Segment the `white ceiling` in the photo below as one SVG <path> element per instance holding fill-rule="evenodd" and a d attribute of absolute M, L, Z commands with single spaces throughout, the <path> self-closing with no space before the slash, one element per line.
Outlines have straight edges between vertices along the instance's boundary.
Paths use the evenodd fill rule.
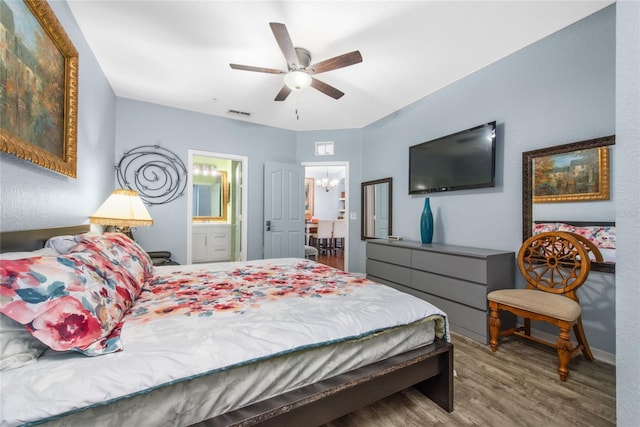
<path fill-rule="evenodd" d="M 362 128 L 612 3 L 608 1 L 579 0 L 559 1 L 342 1 L 108 1 L 68 0 L 70 8 L 116 95 L 123 97 L 292 130 Z M 364 58 L 361 63 L 315 76 L 345 93 L 338 101 L 311 88 L 293 93 L 282 103 L 273 100 L 283 84 L 282 75 L 232 70 L 228 63 L 233 63 L 286 70 L 286 63 L 269 26 L 269 21 L 286 24 L 294 45 L 308 49 L 314 63 L 358 49 Z M 229 110 L 249 112 L 249 118 L 230 114 Z"/>

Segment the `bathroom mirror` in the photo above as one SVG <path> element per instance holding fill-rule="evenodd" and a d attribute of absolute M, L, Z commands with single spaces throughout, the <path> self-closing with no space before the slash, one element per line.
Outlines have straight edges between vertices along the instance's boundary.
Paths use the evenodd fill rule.
<path fill-rule="evenodd" d="M 578 227 L 584 230 L 589 227 L 614 227 L 615 222 L 602 220 L 607 215 L 601 211 L 613 209 L 605 204 L 603 209 L 594 204 L 601 202 L 607 203 L 610 198 L 609 146 L 615 144 L 615 135 L 530 151 L 523 153 L 523 169 L 522 233 L 523 241 L 532 236 L 534 226 L 545 227 L 563 223 L 565 228 Z M 591 263 L 591 270 L 614 273 L 615 269 L 615 248 L 602 250 L 605 262 L 601 263 L 595 262 Z"/>
<path fill-rule="evenodd" d="M 392 178 L 380 179 L 361 183 L 361 240 L 379 238 L 386 238 L 392 234 Z"/>
<path fill-rule="evenodd" d="M 225 171 L 218 171 L 215 175 L 203 176 L 199 176 L 197 181 L 193 185 L 193 222 L 227 221 L 227 207 L 229 195 L 228 189 L 227 174 Z"/>

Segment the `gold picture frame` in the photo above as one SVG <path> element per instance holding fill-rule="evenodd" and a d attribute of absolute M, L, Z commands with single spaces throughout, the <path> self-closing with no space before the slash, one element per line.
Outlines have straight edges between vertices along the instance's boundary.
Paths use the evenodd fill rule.
<path fill-rule="evenodd" d="M 305 219 L 311 219 L 314 214 L 314 200 L 315 178 L 305 178 Z"/>
<path fill-rule="evenodd" d="M 555 153 L 533 159 L 533 203 L 571 202 L 605 200 L 609 200 L 610 196 L 609 181 L 609 164 L 608 147 L 595 147 Z"/>
<path fill-rule="evenodd" d="M 0 151 L 74 178 L 77 174 L 77 122 L 78 100 L 78 52 L 47 2 L 43 0 L 24 0 L 24 2 L 6 2 L 2 13 L 12 14 L 4 19 L 28 21 L 26 25 L 14 25 L 7 38 L 10 54 L 5 64 L 7 79 L 4 95 L 6 102 L 0 115 Z M 33 32 L 25 34 L 21 28 L 34 28 Z"/>

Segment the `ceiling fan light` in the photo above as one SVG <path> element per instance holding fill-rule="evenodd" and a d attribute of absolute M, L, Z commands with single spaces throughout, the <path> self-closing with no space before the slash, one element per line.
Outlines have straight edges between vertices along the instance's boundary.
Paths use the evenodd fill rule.
<path fill-rule="evenodd" d="M 306 72 L 298 70 L 287 72 L 287 74 L 284 77 L 284 82 L 290 89 L 295 90 L 301 90 L 309 87 L 312 81 L 312 77 Z"/>

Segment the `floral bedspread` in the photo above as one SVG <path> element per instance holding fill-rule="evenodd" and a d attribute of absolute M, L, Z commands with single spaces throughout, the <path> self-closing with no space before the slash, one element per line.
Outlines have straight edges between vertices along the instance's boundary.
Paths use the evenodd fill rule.
<path fill-rule="evenodd" d="M 348 340 L 366 338 L 399 326 L 416 324 L 427 318 L 434 320 L 428 324 L 432 335 L 435 323 L 436 336 L 449 340 L 446 314 L 429 303 L 366 279 L 301 259 L 282 259 L 232 263 L 158 267 L 124 318 L 121 331 L 122 351 L 90 358 L 74 351 L 62 352 L 47 351 L 36 363 L 2 373 L 2 425 L 17 425 L 73 413 L 82 408 L 118 403 L 132 396 L 148 395 L 153 390 L 209 374 L 227 372 L 230 368 Z M 235 402 L 241 398 L 234 395 L 229 398 Z M 380 350 L 378 354 L 388 354 L 388 350 Z"/>
<path fill-rule="evenodd" d="M 321 264 L 302 261 L 292 264 L 244 264 L 229 270 L 215 271 L 202 267 L 191 271 L 178 270 L 172 273 L 156 275 L 152 283 L 142 292 L 128 316 L 129 322 L 150 320 L 171 315 L 202 316 L 210 316 L 215 313 L 230 312 L 241 314 L 248 310 L 257 309 L 263 304 L 285 298 L 322 298 L 328 296 L 345 296 L 352 293 L 354 289 L 372 283 L 365 278 L 354 276 Z"/>

